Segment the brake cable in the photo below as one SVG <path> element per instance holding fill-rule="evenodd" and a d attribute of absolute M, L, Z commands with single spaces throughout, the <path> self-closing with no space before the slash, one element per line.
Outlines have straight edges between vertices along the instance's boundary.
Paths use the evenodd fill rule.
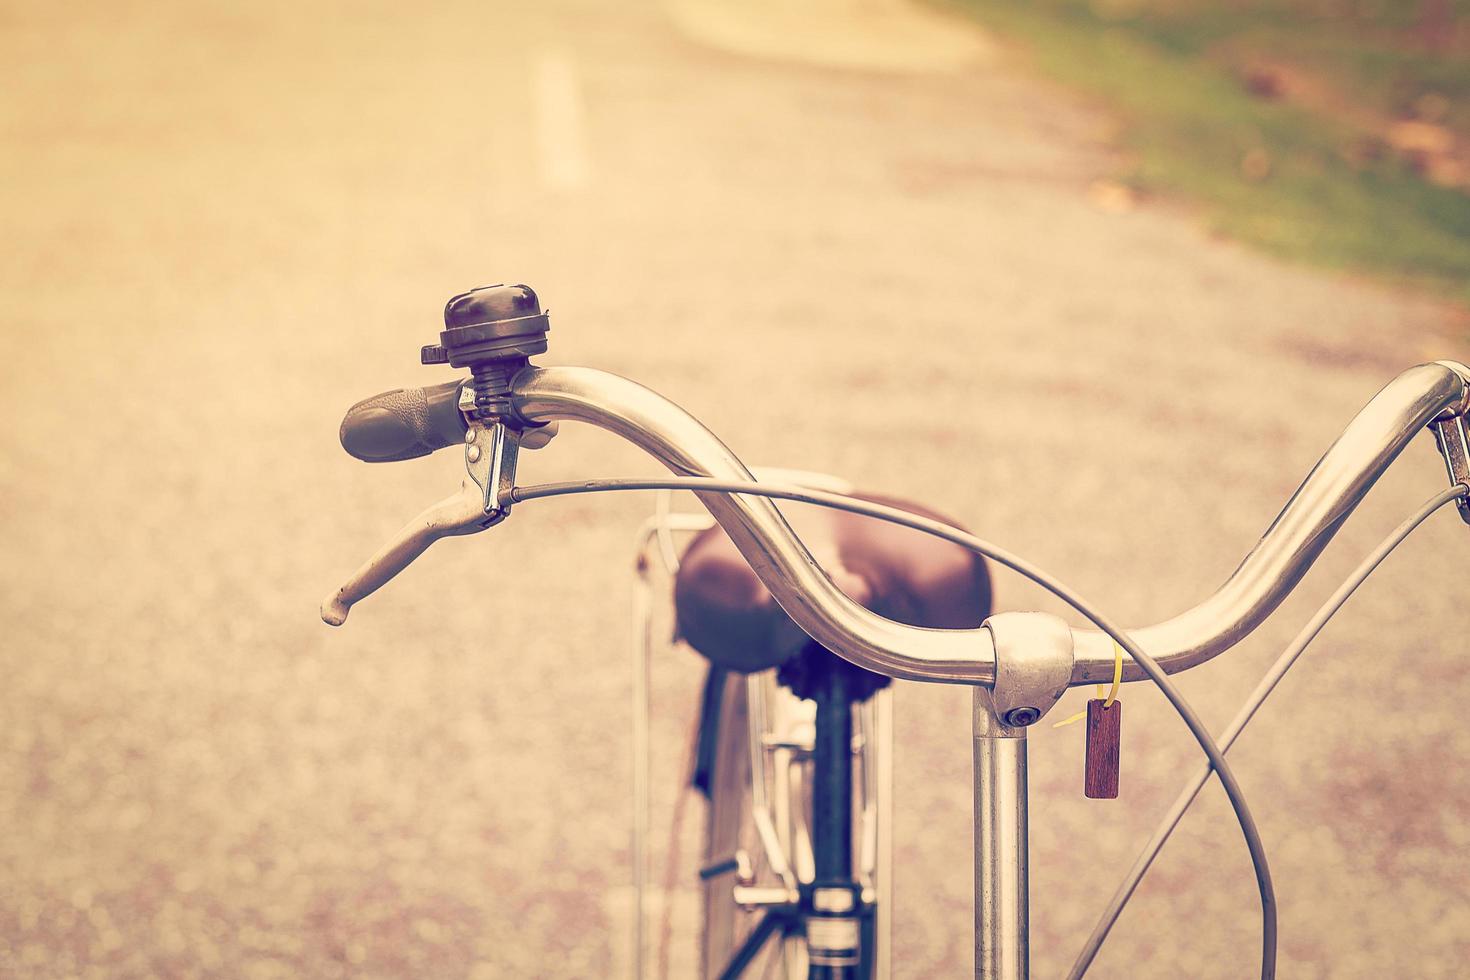
<path fill-rule="evenodd" d="M 1277 909 L 1268 861 L 1258 829 L 1237 780 L 1208 730 L 1157 663 L 1124 632 L 1059 580 L 1014 554 L 952 526 L 895 508 L 865 501 L 847 495 L 809 489 L 792 484 L 721 480 L 701 477 L 674 477 L 658 479 L 621 479 L 589 480 L 511 488 L 502 495 L 501 502 L 506 505 L 537 499 L 584 493 L 667 489 L 751 495 L 809 503 L 889 521 L 943 538 L 1000 563 L 1055 594 L 1115 641 L 1138 664 L 1169 701 L 1194 736 L 1216 772 L 1235 813 L 1250 854 L 1260 896 L 1262 919 L 1262 980 L 1274 979 L 1277 947 Z"/>
<path fill-rule="evenodd" d="M 1285 675 L 1329 621 L 1390 553 L 1430 516 L 1451 501 L 1466 496 L 1470 489 L 1466 484 L 1457 484 L 1433 497 L 1388 535 L 1359 565 L 1319 609 L 1279 656 L 1243 705 L 1218 743 L 1222 753 L 1228 751 Z M 1080 980 L 1093 961 L 1110 931 L 1160 851 L 1178 825 L 1208 779 L 1210 768 L 1203 765 L 1183 787 L 1174 803 L 1159 823 L 1105 909 L 1068 975 L 1069 980 Z"/>

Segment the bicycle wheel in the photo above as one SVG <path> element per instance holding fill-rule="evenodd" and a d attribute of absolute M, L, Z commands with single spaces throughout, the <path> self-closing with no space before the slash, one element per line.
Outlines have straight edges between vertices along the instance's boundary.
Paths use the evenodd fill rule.
<path fill-rule="evenodd" d="M 703 891 L 702 975 L 710 980 L 722 976 L 759 925 L 763 915 L 736 902 L 735 886 L 743 884 L 754 889 L 780 889 L 786 881 L 809 883 L 814 875 L 809 831 L 811 750 L 815 706 L 775 684 L 774 671 L 727 679 L 719 720 L 717 751 L 711 778 L 704 851 L 704 867 L 726 864 L 739 852 L 747 859 L 744 882 L 733 869 L 706 879 Z M 885 689 L 856 710 L 854 820 L 855 863 L 871 913 L 863 933 L 866 976 L 886 979 L 889 864 L 891 757 L 890 691 Z M 745 977 L 805 980 L 808 970 L 805 940 L 798 934 L 783 936 L 777 930 L 740 974 Z"/>

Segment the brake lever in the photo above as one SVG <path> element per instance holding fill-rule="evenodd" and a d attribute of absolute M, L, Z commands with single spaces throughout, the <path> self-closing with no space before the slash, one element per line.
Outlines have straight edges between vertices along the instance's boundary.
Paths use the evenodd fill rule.
<path fill-rule="evenodd" d="M 352 606 L 385 585 L 441 538 L 477 533 L 503 521 L 510 512 L 510 491 L 513 487 L 522 433 L 497 420 L 470 422 L 465 437 L 464 457 L 466 473 L 459 491 L 424 510 L 361 566 L 342 587 L 324 601 L 321 607 L 322 620 L 332 626 L 342 626 Z"/>

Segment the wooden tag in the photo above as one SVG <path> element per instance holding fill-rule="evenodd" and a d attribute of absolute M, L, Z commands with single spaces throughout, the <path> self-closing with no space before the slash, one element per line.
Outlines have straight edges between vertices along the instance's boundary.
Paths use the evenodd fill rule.
<path fill-rule="evenodd" d="M 1088 799 L 1116 799 L 1119 794 L 1119 782 L 1122 705 L 1117 699 L 1107 708 L 1103 699 L 1088 700 L 1086 718 L 1086 739 L 1084 791 Z"/>

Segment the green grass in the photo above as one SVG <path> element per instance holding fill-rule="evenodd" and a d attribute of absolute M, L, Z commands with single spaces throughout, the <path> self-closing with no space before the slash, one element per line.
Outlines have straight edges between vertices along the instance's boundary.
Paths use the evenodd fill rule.
<path fill-rule="evenodd" d="M 1139 191 L 1194 203 L 1214 229 L 1283 257 L 1427 287 L 1462 302 L 1470 302 L 1470 191 L 1434 185 L 1382 142 L 1382 129 L 1414 111 L 1436 106 L 1436 122 L 1470 141 L 1470 26 L 1461 26 L 1448 45 L 1427 46 L 1415 21 L 1416 1 L 1315 0 L 948 0 L 1003 37 L 1020 41 L 1040 71 L 1098 99 L 1125 123 L 1121 140 L 1129 162 L 1119 178 Z M 1266 62 L 1310 84 L 1311 98 L 1266 99 L 1250 93 L 1241 79 L 1244 69 Z M 1470 0 L 1456 0 L 1449 9 L 1455 24 L 1470 21 Z"/>

